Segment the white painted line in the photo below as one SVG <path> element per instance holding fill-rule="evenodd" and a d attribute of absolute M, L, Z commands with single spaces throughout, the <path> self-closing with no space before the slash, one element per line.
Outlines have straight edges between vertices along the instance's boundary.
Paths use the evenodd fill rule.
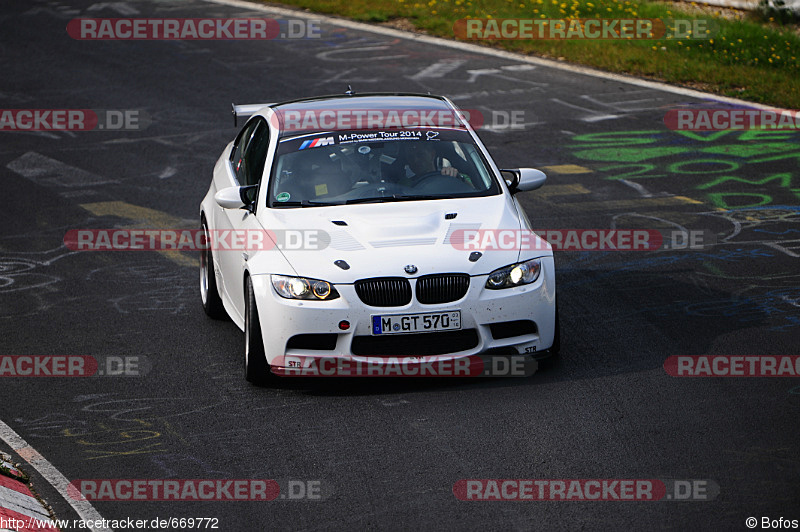
<path fill-rule="evenodd" d="M 456 70 L 467 61 L 459 59 L 457 60 L 444 60 L 428 66 L 424 68 L 416 74 L 410 77 L 416 80 L 428 78 L 441 78 Z"/>
<path fill-rule="evenodd" d="M 68 504 L 74 509 L 81 519 L 99 522 L 104 520 L 97 510 L 86 500 L 76 500 L 68 494 L 69 480 L 54 466 L 31 446 L 9 426 L 0 419 L 0 438 L 33 467 L 37 470 L 48 483 L 55 488 Z M 107 528 L 92 528 L 92 532 L 112 532 Z"/>
<path fill-rule="evenodd" d="M 136 8 L 125 2 L 104 2 L 102 3 L 97 3 L 90 6 L 86 11 L 98 11 L 109 8 L 124 16 L 136 15 L 140 13 Z"/>
<path fill-rule="evenodd" d="M 730 8 L 744 10 L 756 10 L 759 6 L 760 2 L 757 0 L 697 0 L 698 3 L 706 4 L 712 6 Z M 786 0 L 784 7 L 795 12 L 800 13 L 800 0 Z"/>
<path fill-rule="evenodd" d="M 736 0 L 698 0 L 698 3 L 721 7 L 745 10 L 755 10 L 758 6 L 758 2 L 753 0 L 740 1 Z"/>
<path fill-rule="evenodd" d="M 624 179 L 619 179 L 619 181 L 632 188 L 636 190 L 642 197 L 646 198 L 653 197 L 653 194 L 646 190 L 646 188 L 642 185 L 633 181 L 628 180 Z"/>
<path fill-rule="evenodd" d="M 774 107 L 667 84 L 598 70 L 590 68 L 492 48 L 485 47 L 470 43 L 452 40 L 385 27 L 372 25 L 324 15 L 296 10 L 258 4 L 242 0 L 203 0 L 207 2 L 275 14 L 280 16 L 319 20 L 341 27 L 450 48 L 462 51 L 486 55 L 560 70 L 662 91 L 689 97 L 706 100 L 711 99 L 719 102 L 766 110 L 783 110 Z"/>
<path fill-rule="evenodd" d="M 28 152 L 5 165 L 12 171 L 41 185 L 46 186 L 80 187 L 113 183 L 118 183 L 114 180 L 107 179 L 92 173 L 40 154 L 36 152 Z"/>

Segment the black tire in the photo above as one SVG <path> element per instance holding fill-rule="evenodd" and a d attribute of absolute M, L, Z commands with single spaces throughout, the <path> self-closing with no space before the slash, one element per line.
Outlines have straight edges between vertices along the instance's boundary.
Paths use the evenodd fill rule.
<path fill-rule="evenodd" d="M 554 334 L 554 339 L 552 347 L 548 350 L 552 357 L 556 357 L 560 354 L 561 344 L 561 339 L 560 322 L 558 305 L 556 302 L 556 308 Z"/>
<path fill-rule="evenodd" d="M 546 366 L 555 361 L 560 354 L 561 344 L 561 339 L 559 311 L 558 305 L 556 301 L 554 332 L 554 338 L 552 346 L 546 350 L 543 351 L 536 356 L 537 359 Z"/>
<path fill-rule="evenodd" d="M 201 219 L 201 226 L 206 238 L 206 249 L 201 251 L 200 264 L 200 292 L 202 305 L 205 312 L 210 318 L 221 320 L 228 319 L 228 315 L 220 298 L 216 281 L 212 250 L 210 248 L 209 231 L 205 219 Z"/>
<path fill-rule="evenodd" d="M 251 279 L 247 277 L 245 283 L 245 352 L 244 363 L 246 380 L 254 385 L 261 386 L 267 384 L 273 377 L 266 359 L 259 318 Z"/>

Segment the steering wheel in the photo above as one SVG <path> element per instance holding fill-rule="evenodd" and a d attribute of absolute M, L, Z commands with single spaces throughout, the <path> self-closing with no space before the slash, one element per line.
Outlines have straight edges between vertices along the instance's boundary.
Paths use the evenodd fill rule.
<path fill-rule="evenodd" d="M 414 176 L 409 182 L 408 186 L 411 188 L 415 188 L 425 181 L 434 177 L 438 177 L 445 176 L 440 170 L 434 170 L 422 174 L 418 176 Z"/>

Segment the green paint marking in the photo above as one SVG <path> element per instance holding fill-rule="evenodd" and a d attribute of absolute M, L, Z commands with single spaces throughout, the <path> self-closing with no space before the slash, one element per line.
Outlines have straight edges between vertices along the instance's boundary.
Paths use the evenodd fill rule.
<path fill-rule="evenodd" d="M 689 174 L 704 174 L 731 171 L 736 170 L 740 167 L 739 163 L 730 161 L 711 159 L 696 159 L 696 160 L 677 162 L 668 166 L 668 171 L 672 173 Z M 707 165 L 726 165 L 728 168 L 721 168 L 717 170 L 710 170 Z M 703 167 L 697 170 L 686 170 L 682 167 L 692 166 L 696 165 L 702 165 Z"/>
<path fill-rule="evenodd" d="M 737 209 L 750 208 L 762 206 L 772 202 L 772 198 L 770 195 L 757 193 L 746 193 L 729 192 L 725 193 L 710 193 L 707 195 L 713 205 L 727 210 L 732 209 Z M 738 205 L 730 205 L 725 198 L 732 197 L 758 197 L 762 200 L 756 203 Z"/>
<path fill-rule="evenodd" d="M 787 159 L 796 158 L 799 165 L 800 163 L 800 152 L 790 154 L 780 155 L 760 159 L 756 159 L 752 161 L 747 161 L 754 163 L 769 162 L 783 159 Z"/>
<path fill-rule="evenodd" d="M 794 138 L 796 140 L 797 131 L 773 131 L 752 129 L 746 131 L 739 136 L 737 140 L 742 141 L 757 141 L 778 140 L 789 141 Z"/>
<path fill-rule="evenodd" d="M 630 162 L 634 163 L 662 157 L 684 153 L 692 151 L 690 148 L 676 147 L 629 148 L 603 148 L 579 151 L 574 153 L 576 157 L 589 160 L 613 162 Z"/>
<path fill-rule="evenodd" d="M 737 157 L 748 158 L 755 156 L 792 151 L 796 151 L 799 147 L 794 143 L 764 143 L 760 144 L 730 144 L 718 146 L 707 147 L 697 150 L 703 153 L 708 153 L 722 155 L 732 155 Z M 800 151 L 794 155 L 800 157 Z"/>
<path fill-rule="evenodd" d="M 780 181 L 780 186 L 786 188 L 791 187 L 792 174 L 788 173 L 784 173 L 780 174 L 776 174 L 759 180 L 755 179 L 753 180 L 731 176 L 722 176 L 710 182 L 697 186 L 696 189 L 704 190 L 729 181 L 737 182 L 755 186 L 758 185 L 764 185 L 769 182 L 777 180 Z"/>
<path fill-rule="evenodd" d="M 606 180 L 636 179 L 655 178 L 662 177 L 667 174 L 647 174 L 645 173 L 658 168 L 653 164 L 634 164 L 612 165 L 600 168 L 600 171 L 607 171 L 621 169 L 633 169 L 630 171 L 605 177 Z"/>
<path fill-rule="evenodd" d="M 723 130 L 725 131 L 712 132 L 704 134 L 702 133 L 690 131 L 674 131 L 679 135 L 695 140 L 703 142 L 709 142 L 714 141 L 733 132 L 729 130 Z"/>

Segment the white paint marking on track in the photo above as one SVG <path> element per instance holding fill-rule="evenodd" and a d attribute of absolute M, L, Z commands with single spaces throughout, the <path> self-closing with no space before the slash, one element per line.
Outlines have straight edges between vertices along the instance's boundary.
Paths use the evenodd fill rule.
<path fill-rule="evenodd" d="M 177 173 L 177 169 L 173 166 L 169 166 L 163 170 L 159 175 L 158 177 L 161 179 L 166 179 L 173 176 Z"/>
<path fill-rule="evenodd" d="M 106 9 L 111 9 L 124 16 L 128 16 L 140 14 L 140 12 L 134 7 L 125 2 L 121 2 L 112 2 L 96 3 L 90 6 L 86 11 L 98 11 Z"/>
<path fill-rule="evenodd" d="M 114 180 L 105 178 L 35 152 L 28 152 L 8 163 L 6 167 L 14 172 L 43 186 L 76 187 L 82 187 L 113 183 L 118 183 Z"/>
<path fill-rule="evenodd" d="M 704 100 L 713 100 L 719 102 L 765 110 L 783 111 L 775 107 L 699 91 L 667 84 L 598 70 L 590 68 L 507 51 L 490 48 L 474 44 L 368 24 L 320 14 L 253 3 L 245 0 L 204 0 L 205 2 L 274 14 L 281 16 L 318 20 L 341 27 L 450 48 L 462 51 L 496 57 L 594 77 Z"/>
<path fill-rule="evenodd" d="M 629 180 L 623 179 L 619 179 L 619 181 L 628 186 L 636 190 L 642 197 L 647 198 L 653 197 L 653 194 L 648 191 L 645 187 L 638 183 Z"/>
<path fill-rule="evenodd" d="M 88 500 L 77 500 L 68 494 L 69 480 L 53 465 L 32 447 L 7 424 L 0 420 L 0 438 L 36 470 L 49 484 L 55 488 L 64 499 L 77 513 L 81 519 L 98 522 L 104 519 Z M 92 532 L 112 532 L 107 528 L 92 528 Z"/>
<path fill-rule="evenodd" d="M 467 61 L 459 59 L 460 60 L 442 60 L 426 67 L 417 73 L 409 77 L 412 79 L 418 80 L 426 78 L 441 78 L 460 68 Z"/>

